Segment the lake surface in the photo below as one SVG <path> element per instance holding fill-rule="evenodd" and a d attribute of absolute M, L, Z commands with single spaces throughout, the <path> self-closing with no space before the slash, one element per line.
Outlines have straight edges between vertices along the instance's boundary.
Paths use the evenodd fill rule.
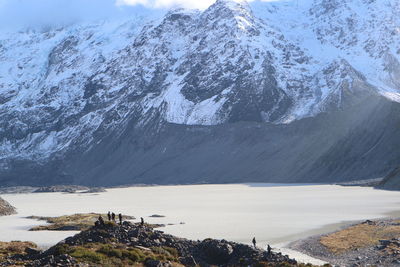
<path fill-rule="evenodd" d="M 44 247 L 51 246 L 76 232 L 30 232 L 26 230 L 33 226 L 44 223 L 24 218 L 31 215 L 46 216 L 57 216 L 77 213 L 100 212 L 105 213 L 109 211 L 131 215 L 137 218 L 144 217 L 147 222 L 169 224 L 174 224 L 160 230 L 179 236 L 197 240 L 210 237 L 235 241 L 249 244 L 255 236 L 260 247 L 269 244 L 281 247 L 288 243 L 312 235 L 337 230 L 341 224 L 351 221 L 379 218 L 390 216 L 400 216 L 400 192 L 385 191 L 362 187 L 346 187 L 330 185 L 305 185 L 235 184 L 229 185 L 158 186 L 154 187 L 138 187 L 110 189 L 106 193 L 92 194 L 48 193 L 1 195 L 18 209 L 18 215 L 0 217 L 0 241 L 23 240 L 35 242 Z M 149 218 L 153 214 L 165 215 L 165 218 Z"/>

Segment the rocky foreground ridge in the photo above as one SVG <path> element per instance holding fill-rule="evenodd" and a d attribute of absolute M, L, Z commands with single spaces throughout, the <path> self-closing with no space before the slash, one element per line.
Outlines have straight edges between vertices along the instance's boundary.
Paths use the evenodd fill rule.
<path fill-rule="evenodd" d="M 169 235 L 145 225 L 135 224 L 128 222 L 123 222 L 122 226 L 111 223 L 95 226 L 72 237 L 43 252 L 33 248 L 27 248 L 24 253 L 11 255 L 3 259 L 0 266 L 6 266 L 22 264 L 26 266 L 127 266 L 167 267 L 178 266 L 304 266 L 280 253 L 271 253 L 242 244 L 221 240 L 208 239 L 201 241 L 194 241 Z"/>

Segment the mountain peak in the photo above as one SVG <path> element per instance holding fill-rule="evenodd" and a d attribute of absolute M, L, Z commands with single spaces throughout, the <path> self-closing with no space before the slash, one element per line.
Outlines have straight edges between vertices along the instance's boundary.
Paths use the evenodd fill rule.
<path fill-rule="evenodd" d="M 250 9 L 248 2 L 245 0 L 217 0 L 213 6 L 217 6 L 219 7 L 223 6 L 233 10 L 237 10 Z"/>
<path fill-rule="evenodd" d="M 248 4 L 248 1 L 246 0 L 217 0 L 216 3 L 230 4 Z"/>
<path fill-rule="evenodd" d="M 229 27 L 236 25 L 237 27 L 245 32 L 258 33 L 258 31 L 253 13 L 247 1 L 243 0 L 218 0 L 206 10 L 204 11 L 203 15 L 204 21 L 214 21 L 219 24 L 222 22 L 231 21 L 226 25 Z"/>

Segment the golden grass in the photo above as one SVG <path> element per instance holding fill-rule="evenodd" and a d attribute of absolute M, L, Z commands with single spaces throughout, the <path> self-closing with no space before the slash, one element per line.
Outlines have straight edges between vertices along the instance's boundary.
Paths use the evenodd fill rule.
<path fill-rule="evenodd" d="M 371 246 L 379 245 L 379 240 L 396 238 L 400 236 L 400 225 L 396 225 L 398 224 L 394 222 L 388 225 L 380 225 L 364 223 L 352 226 L 340 231 L 321 237 L 320 242 L 323 245 L 330 251 L 336 254 L 340 254 L 347 251 L 364 248 Z"/>
<path fill-rule="evenodd" d="M 122 267 L 127 266 L 143 266 L 143 264 L 147 259 L 151 259 L 163 261 L 163 262 L 168 261 L 172 262 L 174 267 L 184 267 L 178 261 L 178 253 L 175 248 L 165 247 L 154 247 L 150 249 L 142 249 L 134 247 L 130 247 L 124 244 L 116 243 L 109 244 L 89 243 L 82 246 L 69 246 L 65 244 L 57 245 L 55 255 L 68 254 L 75 258 L 79 262 L 88 264 L 91 266 L 112 266 L 116 267 L 118 266 Z"/>
<path fill-rule="evenodd" d="M 86 230 L 93 226 L 96 221 L 99 217 L 101 215 L 106 222 L 107 220 L 107 214 L 89 213 L 81 214 L 67 215 L 56 217 L 47 217 L 31 216 L 27 218 L 46 221 L 49 225 L 36 226 L 30 229 L 30 231 L 36 231 L 51 230 L 55 231 L 60 230 L 70 230 L 81 231 Z M 123 220 L 127 220 L 134 219 L 134 217 L 123 215 Z"/>
<path fill-rule="evenodd" d="M 26 248 L 37 248 L 37 245 L 31 242 L 30 242 L 11 241 L 13 242 L 0 242 L 0 260 L 1 260 L 9 256 L 11 256 L 17 254 L 24 254 Z"/>

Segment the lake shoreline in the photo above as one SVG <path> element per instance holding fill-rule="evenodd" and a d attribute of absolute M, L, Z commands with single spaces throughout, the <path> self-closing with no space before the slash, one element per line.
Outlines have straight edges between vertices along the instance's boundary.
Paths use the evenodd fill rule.
<path fill-rule="evenodd" d="M 109 190 L 116 189 L 137 188 L 160 187 L 173 187 L 178 186 L 182 187 L 187 186 L 218 185 L 244 185 L 252 187 L 266 187 L 289 186 L 302 186 L 325 185 L 340 185 L 342 184 L 326 183 L 266 183 L 248 182 L 246 183 L 206 183 L 184 184 L 139 184 L 108 186 L 95 186 L 73 185 L 57 185 L 37 187 L 31 186 L 24 186 L 0 187 L 0 195 L 11 194 L 19 194 L 42 193 L 69 193 L 73 194 L 90 193 L 103 193 Z"/>
<path fill-rule="evenodd" d="M 380 190 L 387 190 L 385 189 L 376 187 L 384 178 L 375 178 L 373 179 L 357 180 L 346 182 L 324 183 L 288 183 L 270 182 L 266 183 L 260 182 L 250 182 L 228 183 L 215 183 L 173 184 L 131 184 L 108 186 L 99 186 L 77 185 L 61 185 L 37 186 L 20 186 L 0 187 L 0 195 L 5 194 L 14 194 L 37 193 L 57 193 L 55 192 L 64 193 L 97 193 L 104 192 L 109 189 L 137 188 L 152 187 L 162 187 L 185 186 L 212 185 L 231 185 L 264 186 L 270 187 L 271 186 L 301 186 L 324 185 L 336 185 L 348 187 L 353 187 L 357 186 L 374 188 Z"/>

